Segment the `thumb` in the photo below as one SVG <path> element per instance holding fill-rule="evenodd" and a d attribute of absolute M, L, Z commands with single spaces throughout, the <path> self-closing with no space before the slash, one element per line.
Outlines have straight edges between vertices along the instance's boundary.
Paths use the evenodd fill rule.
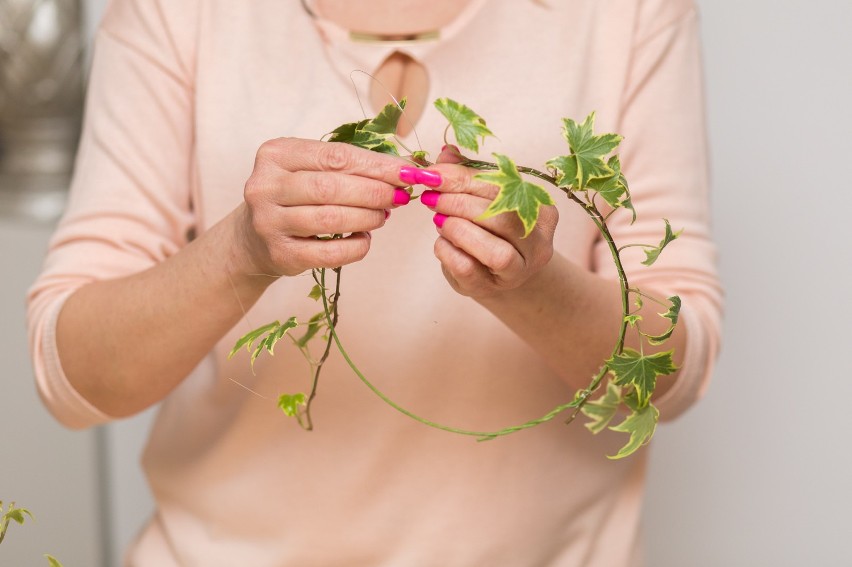
<path fill-rule="evenodd" d="M 437 159 L 436 163 L 460 163 L 468 159 L 462 155 L 458 147 L 454 145 L 448 144 L 443 147 L 441 152 Z"/>

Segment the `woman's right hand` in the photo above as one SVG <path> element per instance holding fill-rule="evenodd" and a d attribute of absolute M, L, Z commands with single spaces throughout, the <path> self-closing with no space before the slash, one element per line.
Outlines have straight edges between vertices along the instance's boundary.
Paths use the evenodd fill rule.
<path fill-rule="evenodd" d="M 357 261 L 365 257 L 370 247 L 370 232 L 384 225 L 391 209 L 409 202 L 410 196 L 401 186 L 406 185 L 400 179 L 400 169 L 411 165 L 401 158 L 340 143 L 332 143 L 292 138 L 278 138 L 264 143 L 258 150 L 253 171 L 245 185 L 242 230 L 246 251 L 256 272 L 274 276 L 296 275 L 312 268 L 333 268 Z M 318 239 L 318 235 L 347 234 L 341 239 Z"/>

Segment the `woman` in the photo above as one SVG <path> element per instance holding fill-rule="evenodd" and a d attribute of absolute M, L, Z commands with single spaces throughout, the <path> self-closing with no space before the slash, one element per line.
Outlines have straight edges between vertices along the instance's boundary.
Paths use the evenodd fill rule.
<path fill-rule="evenodd" d="M 449 147 L 425 173 L 404 159 L 313 139 L 362 115 L 349 78 L 354 68 L 373 72 L 394 96 L 407 95 L 414 132 L 399 132 L 407 146 L 440 145 L 444 123 L 427 101 L 446 95 L 476 108 L 500 139 L 485 146 L 533 167 L 568 150 L 558 131 L 560 118 L 598 113 L 597 131 L 617 131 L 626 137 L 620 151 L 640 219 L 615 214 L 609 222 L 619 243 L 659 242 L 663 216 L 686 232 L 651 269 L 639 266 L 642 254 L 625 256 L 632 283 L 656 295 L 681 294 L 685 308 L 673 342 L 681 371 L 672 379 L 661 378 L 655 403 L 665 419 L 677 416 L 700 395 L 716 352 L 720 298 L 708 228 L 705 149 L 695 8 L 689 0 L 582 1 L 544 5 L 516 2 L 370 2 L 269 2 L 114 0 L 98 33 L 84 132 L 69 206 L 30 298 L 31 334 L 39 390 L 56 417 L 70 427 L 88 427 L 163 402 L 143 459 L 158 511 L 129 553 L 127 565 L 606 565 L 637 565 L 641 558 L 638 527 L 646 454 L 615 463 L 606 460 L 625 440 L 609 431 L 593 438 L 581 427 L 554 423 L 481 445 L 422 426 L 390 410 L 358 383 L 338 356 L 328 359 L 313 412 L 314 432 L 303 432 L 274 406 L 278 393 L 306 390 L 305 362 L 293 351 L 257 359 L 253 373 L 246 359 L 225 360 L 237 336 L 271 319 L 312 316 L 310 268 L 344 265 L 339 333 L 360 366 L 393 398 L 423 416 L 464 427 L 491 430 L 539 416 L 584 386 L 611 350 L 622 314 L 608 252 L 585 215 L 559 196 L 528 239 L 512 215 L 477 221 L 496 190 L 462 167 Z M 415 182 L 430 190 L 422 204 L 410 203 L 402 187 Z M 380 107 L 387 93 L 371 84 L 368 113 Z M 345 240 L 317 240 L 315 234 L 352 233 Z"/>

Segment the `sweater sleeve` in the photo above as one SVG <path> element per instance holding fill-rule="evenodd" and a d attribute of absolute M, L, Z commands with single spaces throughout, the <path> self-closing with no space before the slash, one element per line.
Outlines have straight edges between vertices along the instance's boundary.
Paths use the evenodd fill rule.
<path fill-rule="evenodd" d="M 164 260 L 185 245 L 193 223 L 191 200 L 193 129 L 193 10 L 182 3 L 139 0 L 115 0 L 109 5 L 96 37 L 83 129 L 68 206 L 51 241 L 43 268 L 28 294 L 29 337 L 37 388 L 46 406 L 61 423 L 71 428 L 82 428 L 110 420 L 75 391 L 63 373 L 56 345 L 56 323 L 65 300 L 86 283 L 127 276 L 144 270 Z M 132 329 L 127 329 L 128 340 L 132 340 Z"/>
<path fill-rule="evenodd" d="M 687 341 L 679 374 L 674 385 L 662 397 L 654 400 L 664 420 L 676 417 L 701 397 L 709 380 L 720 342 L 722 295 L 716 267 L 716 250 L 712 240 L 709 213 L 709 190 L 702 66 L 697 13 L 691 0 L 663 2 L 651 1 L 641 3 L 632 56 L 622 100 L 622 113 L 618 131 L 624 135 L 620 154 L 638 216 L 633 225 L 629 214 L 621 213 L 612 216 L 608 224 L 618 245 L 640 243 L 656 245 L 664 235 L 664 218 L 669 220 L 674 231 L 683 230 L 681 236 L 666 248 L 650 268 L 640 264 L 646 258 L 641 248 L 627 248 L 622 256 L 632 286 L 668 296 L 679 295 L 683 301 L 679 322 L 686 329 Z M 608 250 L 602 241 L 595 251 L 596 264 L 603 270 L 612 264 Z"/>

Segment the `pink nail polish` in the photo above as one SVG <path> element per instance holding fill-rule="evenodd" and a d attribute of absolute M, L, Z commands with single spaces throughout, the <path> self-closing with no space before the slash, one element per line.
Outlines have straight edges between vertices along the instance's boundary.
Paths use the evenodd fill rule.
<path fill-rule="evenodd" d="M 398 188 L 394 190 L 393 205 L 404 205 L 410 203 L 411 197 L 409 193 L 403 189 Z"/>
<path fill-rule="evenodd" d="M 385 220 L 386 220 L 390 217 L 391 213 L 391 211 L 386 209 L 385 211 L 384 209 L 385 216 Z"/>
<path fill-rule="evenodd" d="M 438 228 L 442 228 L 448 216 L 440 213 L 436 213 L 433 218 L 433 222 Z"/>
<path fill-rule="evenodd" d="M 400 169 L 399 176 L 400 180 L 407 185 L 422 184 L 431 187 L 436 187 L 440 186 L 442 179 L 439 173 L 434 171 L 421 169 L 410 166 L 404 166 Z"/>
<path fill-rule="evenodd" d="M 416 172 L 416 179 L 418 183 L 431 187 L 437 187 L 441 185 L 442 180 L 441 175 L 437 172 L 429 170 L 418 169 Z"/>
<path fill-rule="evenodd" d="M 420 199 L 422 203 L 428 207 L 435 207 L 441 194 L 441 193 L 437 191 L 427 190 L 422 193 Z"/>
<path fill-rule="evenodd" d="M 411 166 L 404 166 L 400 168 L 399 176 L 400 180 L 404 183 L 408 185 L 412 185 L 417 183 L 417 176 L 418 168 Z"/>

